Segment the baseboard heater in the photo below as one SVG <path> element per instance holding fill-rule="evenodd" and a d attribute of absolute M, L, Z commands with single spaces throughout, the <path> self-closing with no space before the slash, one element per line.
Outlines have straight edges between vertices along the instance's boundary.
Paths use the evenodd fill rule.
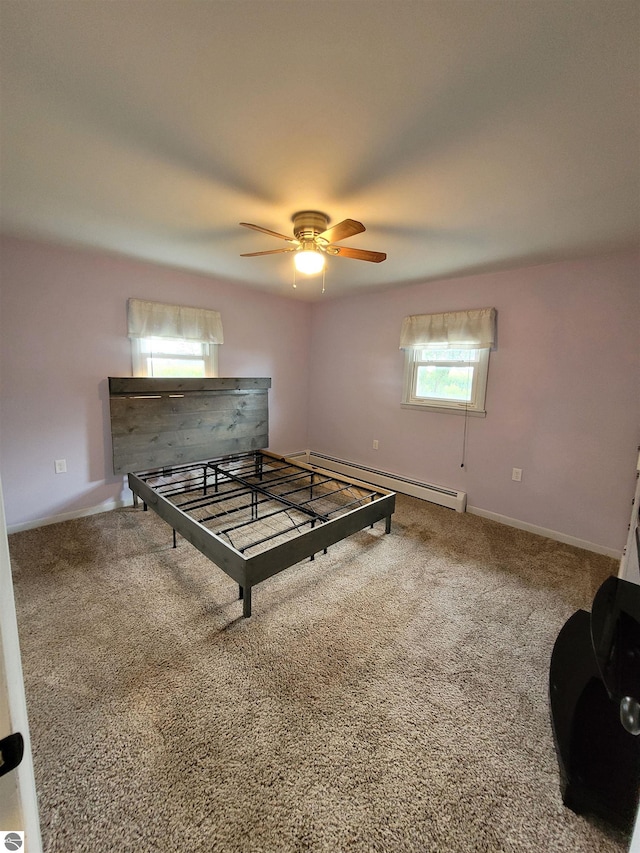
<path fill-rule="evenodd" d="M 305 462 L 345 475 L 353 479 L 361 480 L 390 490 L 409 495 L 461 512 L 465 512 L 467 493 L 440 486 L 421 482 L 371 468 L 332 457 L 324 454 L 308 451 L 297 454 L 291 454 L 291 458 L 303 458 Z"/>

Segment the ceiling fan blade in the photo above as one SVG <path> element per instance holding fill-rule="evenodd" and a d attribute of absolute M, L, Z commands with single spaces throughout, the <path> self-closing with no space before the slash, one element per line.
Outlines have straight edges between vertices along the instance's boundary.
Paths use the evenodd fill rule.
<path fill-rule="evenodd" d="M 363 224 L 353 219 L 346 219 L 320 233 L 318 237 L 331 243 L 343 240 L 347 238 L 363 232 L 366 230 Z"/>
<path fill-rule="evenodd" d="M 241 222 L 240 225 L 269 235 L 277 238 L 285 240 L 289 242 L 298 242 L 295 238 L 291 236 L 287 236 L 262 227 L 257 225 L 244 222 Z"/>
<path fill-rule="evenodd" d="M 335 255 L 377 263 L 384 261 L 387 257 L 386 253 L 357 249 L 348 247 L 328 246 L 328 251 L 331 255 Z"/>
<path fill-rule="evenodd" d="M 296 248 L 284 248 L 282 249 L 268 250 L 249 253 L 244 253 L 239 256 L 244 257 L 253 257 L 265 255 L 269 255 L 283 253 L 287 253 L 296 251 Z"/>

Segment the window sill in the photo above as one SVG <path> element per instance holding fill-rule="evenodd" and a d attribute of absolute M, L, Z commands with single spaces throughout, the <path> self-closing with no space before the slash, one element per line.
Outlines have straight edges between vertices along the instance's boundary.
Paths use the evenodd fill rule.
<path fill-rule="evenodd" d="M 418 403 L 410 403 L 402 402 L 401 408 L 412 410 L 417 410 L 474 417 L 482 418 L 486 418 L 486 410 L 473 410 L 456 407 L 436 406 Z"/>

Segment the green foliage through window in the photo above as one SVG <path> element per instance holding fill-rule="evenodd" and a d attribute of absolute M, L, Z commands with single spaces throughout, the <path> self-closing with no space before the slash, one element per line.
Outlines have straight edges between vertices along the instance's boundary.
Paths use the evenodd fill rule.
<path fill-rule="evenodd" d="M 427 366 L 419 366 L 417 370 L 416 395 L 418 397 L 460 401 L 470 401 L 473 378 L 473 367 L 457 367 L 429 365 Z"/>

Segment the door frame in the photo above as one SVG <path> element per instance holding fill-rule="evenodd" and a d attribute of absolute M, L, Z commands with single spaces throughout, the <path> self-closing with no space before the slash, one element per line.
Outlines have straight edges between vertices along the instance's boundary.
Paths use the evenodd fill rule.
<path fill-rule="evenodd" d="M 42 845 L 24 685 L 19 645 L 17 622 L 1 480 L 0 481 L 0 739 L 14 732 L 20 732 L 24 740 L 24 755 L 20 765 L 0 778 L 0 833 L 12 830 L 25 832 L 25 853 L 42 853 Z"/>

